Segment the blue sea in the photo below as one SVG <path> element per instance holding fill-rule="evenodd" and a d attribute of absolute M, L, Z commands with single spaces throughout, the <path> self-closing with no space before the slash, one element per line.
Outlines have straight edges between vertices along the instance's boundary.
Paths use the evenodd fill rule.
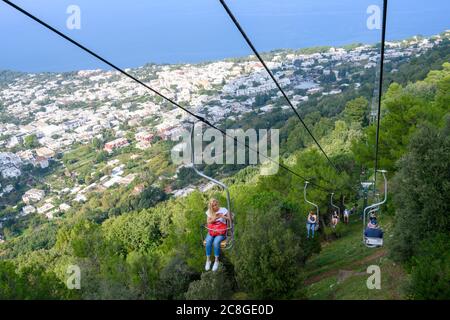
<path fill-rule="evenodd" d="M 249 55 L 251 52 L 218 0 L 57 0 L 14 0 L 12 1 L 121 67 L 135 67 L 150 63 L 194 63 Z M 377 16 L 373 8 L 382 8 L 382 1 L 378 0 L 227 0 L 228 4 L 259 51 L 267 51 L 283 48 L 300 48 L 323 45 L 343 45 L 357 42 L 376 43 L 381 39 L 381 29 L 367 27 L 367 20 Z M 66 71 L 83 69 L 108 68 L 103 64 L 4 3 L 0 1 L 0 69 L 34 72 L 43 71 Z M 387 40 L 403 39 L 418 34 L 426 36 L 439 33 L 450 28 L 450 0 L 388 0 Z M 68 29 L 67 19 L 79 22 L 80 29 Z M 73 16 L 74 11 L 67 11 L 72 4 L 78 7 L 80 15 Z"/>

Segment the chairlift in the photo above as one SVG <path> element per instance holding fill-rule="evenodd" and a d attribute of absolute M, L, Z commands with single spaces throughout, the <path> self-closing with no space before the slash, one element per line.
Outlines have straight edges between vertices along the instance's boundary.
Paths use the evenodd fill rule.
<path fill-rule="evenodd" d="M 317 204 L 314 204 L 314 203 L 307 200 L 306 193 L 307 193 L 306 190 L 309 183 L 309 181 L 305 181 L 304 190 L 304 198 L 305 202 L 306 202 L 311 205 L 315 207 L 316 209 L 317 220 L 315 224 L 315 230 L 316 232 L 319 228 L 319 209 Z"/>
<path fill-rule="evenodd" d="M 234 222 L 233 215 L 231 211 L 231 203 L 229 190 L 227 186 L 223 183 L 213 178 L 208 176 L 201 172 L 195 167 L 194 154 L 194 131 L 195 123 L 192 123 L 190 134 L 190 144 L 191 156 L 191 165 L 196 174 L 210 181 L 224 189 L 226 193 L 227 203 L 227 208 L 229 216 L 231 221 L 227 220 L 227 230 L 225 239 L 221 242 L 221 249 L 229 250 L 233 246 L 234 238 Z M 206 246 L 205 234 L 213 229 L 208 228 L 207 224 L 201 224 L 201 237 L 203 246 Z"/>
<path fill-rule="evenodd" d="M 331 206 L 337 209 L 339 219 L 341 218 L 340 209 L 340 207 L 333 204 L 333 197 L 334 193 L 331 193 L 330 196 L 330 202 Z M 335 214 L 332 214 L 332 218 L 334 215 Z M 337 223 L 336 224 L 337 226 Z"/>
<path fill-rule="evenodd" d="M 347 224 L 349 223 L 349 218 L 351 210 L 350 212 L 349 210 L 346 206 L 345 201 L 345 195 L 343 195 L 342 202 L 342 206 L 344 207 L 343 220 L 344 223 Z M 347 211 L 347 216 L 346 214 Z"/>
<path fill-rule="evenodd" d="M 383 246 L 383 238 L 381 237 L 367 237 L 365 233 L 366 229 L 366 215 L 369 216 L 370 214 L 374 214 L 380 211 L 380 206 L 386 202 L 387 198 L 387 180 L 385 175 L 386 171 L 387 170 L 378 170 L 378 172 L 382 173 L 384 180 L 384 200 L 373 204 L 364 208 L 363 215 L 363 242 L 367 247 L 372 248 L 379 247 Z"/>

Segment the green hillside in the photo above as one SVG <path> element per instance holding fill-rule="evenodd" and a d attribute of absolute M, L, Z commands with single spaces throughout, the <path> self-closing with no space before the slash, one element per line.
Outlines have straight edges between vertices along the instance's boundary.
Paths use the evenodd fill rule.
<path fill-rule="evenodd" d="M 382 217 L 380 221 L 386 234 L 384 248 L 368 248 L 363 245 L 361 237 L 362 231 L 362 221 L 357 217 L 353 216 L 349 226 L 343 226 L 345 237 L 323 244 L 321 253 L 313 256 L 306 264 L 305 269 L 307 274 L 306 281 L 309 299 L 404 299 L 405 295 L 402 291 L 406 275 L 401 266 L 393 261 L 388 257 L 393 222 L 391 217 Z M 381 289 L 368 289 L 366 283 L 368 276 L 367 267 L 371 265 L 379 265 L 381 272 Z"/>
<path fill-rule="evenodd" d="M 360 182 L 374 177 L 375 127 L 369 120 L 369 97 L 362 95 L 346 100 L 343 108 L 330 113 L 326 109 L 310 113 L 304 118 L 338 169 L 334 169 L 310 140 L 294 118 L 284 121 L 279 131 L 287 146 L 280 161 L 299 176 L 283 169 L 270 176 L 261 176 L 257 167 L 248 167 L 223 180 L 229 185 L 235 222 L 235 241 L 232 249 L 221 254 L 219 272 L 204 271 L 205 254 L 200 235 L 208 201 L 214 197 L 225 207 L 225 192 L 216 188 L 205 192 L 195 191 L 185 197 L 171 198 L 155 203 L 129 206 L 129 211 L 112 214 L 108 199 L 90 199 L 82 208 L 51 224 L 28 229 L 24 235 L 0 245 L 0 297 L 6 299 L 342 299 L 448 299 L 450 295 L 450 183 L 450 63 L 446 62 L 437 70 L 430 71 L 426 77 L 413 83 L 392 83 L 383 96 L 379 168 L 388 169 L 388 201 L 381 209 L 380 223 L 385 231 L 385 247 L 371 250 L 361 243 L 362 223 L 358 218 L 363 206 Z M 343 208 L 343 196 L 347 206 L 359 205 L 349 225 L 339 224 L 335 230 L 330 228 L 330 190 L 335 192 L 335 201 Z M 309 178 L 308 198 L 319 205 L 321 214 L 319 235 L 312 239 L 306 239 L 306 214 L 312 207 L 303 200 L 304 178 Z M 378 265 L 381 269 L 381 290 L 366 288 L 368 265 Z M 66 288 L 69 266 L 77 266 L 81 271 L 81 287 L 78 291 Z M 376 187 L 383 195 L 383 181 L 379 174 Z M 121 206 L 129 199 L 126 194 L 119 195 Z M 369 203 L 375 202 L 374 194 L 368 193 Z"/>

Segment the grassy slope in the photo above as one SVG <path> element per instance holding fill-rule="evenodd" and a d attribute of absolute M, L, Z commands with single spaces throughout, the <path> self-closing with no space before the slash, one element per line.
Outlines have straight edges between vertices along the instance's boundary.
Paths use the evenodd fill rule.
<path fill-rule="evenodd" d="M 387 247 L 389 247 L 390 231 L 392 224 L 392 218 L 385 216 L 379 218 L 385 232 L 385 244 L 383 248 L 370 249 L 364 246 L 361 239 L 362 229 L 362 223 L 357 216 L 352 216 L 350 225 L 344 226 L 342 237 L 331 242 L 323 243 L 321 253 L 313 256 L 306 264 L 306 281 L 309 299 L 404 299 L 402 288 L 405 281 L 405 275 L 401 266 L 394 264 L 387 256 Z M 366 282 L 370 274 L 365 273 L 369 265 L 378 265 L 381 270 L 381 290 L 375 289 L 371 290 L 367 288 Z"/>

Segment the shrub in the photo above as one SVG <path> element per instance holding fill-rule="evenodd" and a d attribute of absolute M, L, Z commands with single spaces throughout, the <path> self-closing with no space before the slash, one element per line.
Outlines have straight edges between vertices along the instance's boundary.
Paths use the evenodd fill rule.
<path fill-rule="evenodd" d="M 450 235 L 441 233 L 434 236 L 423 241 L 418 250 L 418 255 L 412 258 L 411 282 L 409 287 L 410 295 L 413 299 L 418 299 L 447 300 L 450 296 Z"/>
<path fill-rule="evenodd" d="M 197 273 L 191 268 L 187 264 L 181 257 L 176 256 L 170 260 L 168 264 L 164 267 L 160 274 L 159 279 L 156 286 L 156 298 L 159 299 L 173 300 L 174 299 L 184 299 L 186 291 L 189 289 L 189 284 L 197 277 Z"/>
<path fill-rule="evenodd" d="M 306 260 L 306 244 L 302 241 L 302 237 L 292 230 L 280 217 L 280 211 L 275 208 L 266 210 L 249 211 L 245 225 L 241 226 L 242 230 L 237 240 L 235 250 L 239 253 L 234 256 L 234 264 L 237 278 L 238 286 L 249 294 L 251 298 L 262 299 L 282 299 L 291 298 L 300 294 L 296 291 L 302 287 L 302 277 L 299 271 Z"/>
<path fill-rule="evenodd" d="M 446 232 L 450 231 L 450 220 L 448 214 L 450 207 L 450 160 L 450 137 L 448 133 L 450 129 L 450 117 L 448 117 L 446 129 L 439 130 L 431 126 L 424 126 L 412 139 L 407 153 L 399 163 L 400 168 L 394 179 L 393 188 L 396 192 L 394 194 L 394 203 L 397 209 L 393 243 L 391 253 L 396 260 L 406 262 L 410 260 L 412 256 L 417 256 L 417 250 L 422 239 L 429 237 L 433 233 Z"/>
<path fill-rule="evenodd" d="M 188 290 L 185 295 L 186 299 L 191 300 L 215 300 L 228 299 L 231 297 L 232 293 L 230 280 L 226 276 L 226 272 L 223 267 L 218 270 L 219 271 L 213 272 L 212 271 L 203 273 L 200 280 L 195 281 L 190 284 Z"/>

